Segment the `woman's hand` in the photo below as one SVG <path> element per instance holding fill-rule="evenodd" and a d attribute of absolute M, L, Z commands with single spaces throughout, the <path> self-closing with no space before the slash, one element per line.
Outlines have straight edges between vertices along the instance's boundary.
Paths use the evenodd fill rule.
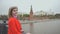
<path fill-rule="evenodd" d="M 28 32 L 28 33 L 25 34 L 32 34 Z"/>
<path fill-rule="evenodd" d="M 25 30 L 21 30 L 22 34 L 24 31 Z"/>

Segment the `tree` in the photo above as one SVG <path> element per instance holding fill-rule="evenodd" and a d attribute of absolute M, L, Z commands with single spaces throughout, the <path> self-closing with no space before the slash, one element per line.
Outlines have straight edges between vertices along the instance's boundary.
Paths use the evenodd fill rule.
<path fill-rule="evenodd" d="M 24 17 L 29 17 L 29 14 L 23 14 Z"/>

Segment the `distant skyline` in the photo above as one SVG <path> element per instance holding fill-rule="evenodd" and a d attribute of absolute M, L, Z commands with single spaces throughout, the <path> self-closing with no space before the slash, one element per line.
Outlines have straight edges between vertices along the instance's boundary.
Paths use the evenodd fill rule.
<path fill-rule="evenodd" d="M 17 6 L 19 11 L 20 12 L 25 13 L 29 13 L 30 11 L 31 6 L 32 4 L 33 12 L 37 12 L 42 10 L 50 13 L 51 12 L 58 13 L 60 13 L 60 0 L 0 0 L 0 15 L 3 14 L 1 15 L 8 14 L 8 11 L 9 7 L 13 6 Z M 51 10 L 52 11 L 50 11 L 50 10 Z"/>

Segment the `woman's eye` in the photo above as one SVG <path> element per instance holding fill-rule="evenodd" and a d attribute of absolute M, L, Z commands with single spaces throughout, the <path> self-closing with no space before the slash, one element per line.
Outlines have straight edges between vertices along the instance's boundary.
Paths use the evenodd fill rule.
<path fill-rule="evenodd" d="M 15 10 L 13 11 L 17 11 L 19 10 Z"/>
<path fill-rule="evenodd" d="M 16 11 L 18 11 L 17 9 Z"/>

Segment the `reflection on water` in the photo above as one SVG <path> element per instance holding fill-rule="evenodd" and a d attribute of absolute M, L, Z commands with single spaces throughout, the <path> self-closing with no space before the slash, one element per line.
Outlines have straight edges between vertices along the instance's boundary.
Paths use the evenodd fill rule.
<path fill-rule="evenodd" d="M 34 34 L 60 34 L 60 19 L 53 19 L 51 20 L 46 20 L 48 21 L 44 20 L 46 21 L 41 21 L 37 23 L 34 23 L 34 28 L 33 26 Z M 30 31 L 29 28 L 30 30 L 30 25 L 29 24 L 25 24 L 23 25 L 22 23 L 23 28 L 25 32 L 29 32 Z"/>
<path fill-rule="evenodd" d="M 33 33 L 36 34 L 60 34 L 60 19 L 53 19 L 49 20 L 46 20 L 38 22 L 33 24 L 34 28 L 33 26 Z M 22 24 L 23 30 L 26 32 L 30 32 L 30 25 L 28 24 Z M 0 21 L 1 24 L 3 22 L 1 21 Z"/>

